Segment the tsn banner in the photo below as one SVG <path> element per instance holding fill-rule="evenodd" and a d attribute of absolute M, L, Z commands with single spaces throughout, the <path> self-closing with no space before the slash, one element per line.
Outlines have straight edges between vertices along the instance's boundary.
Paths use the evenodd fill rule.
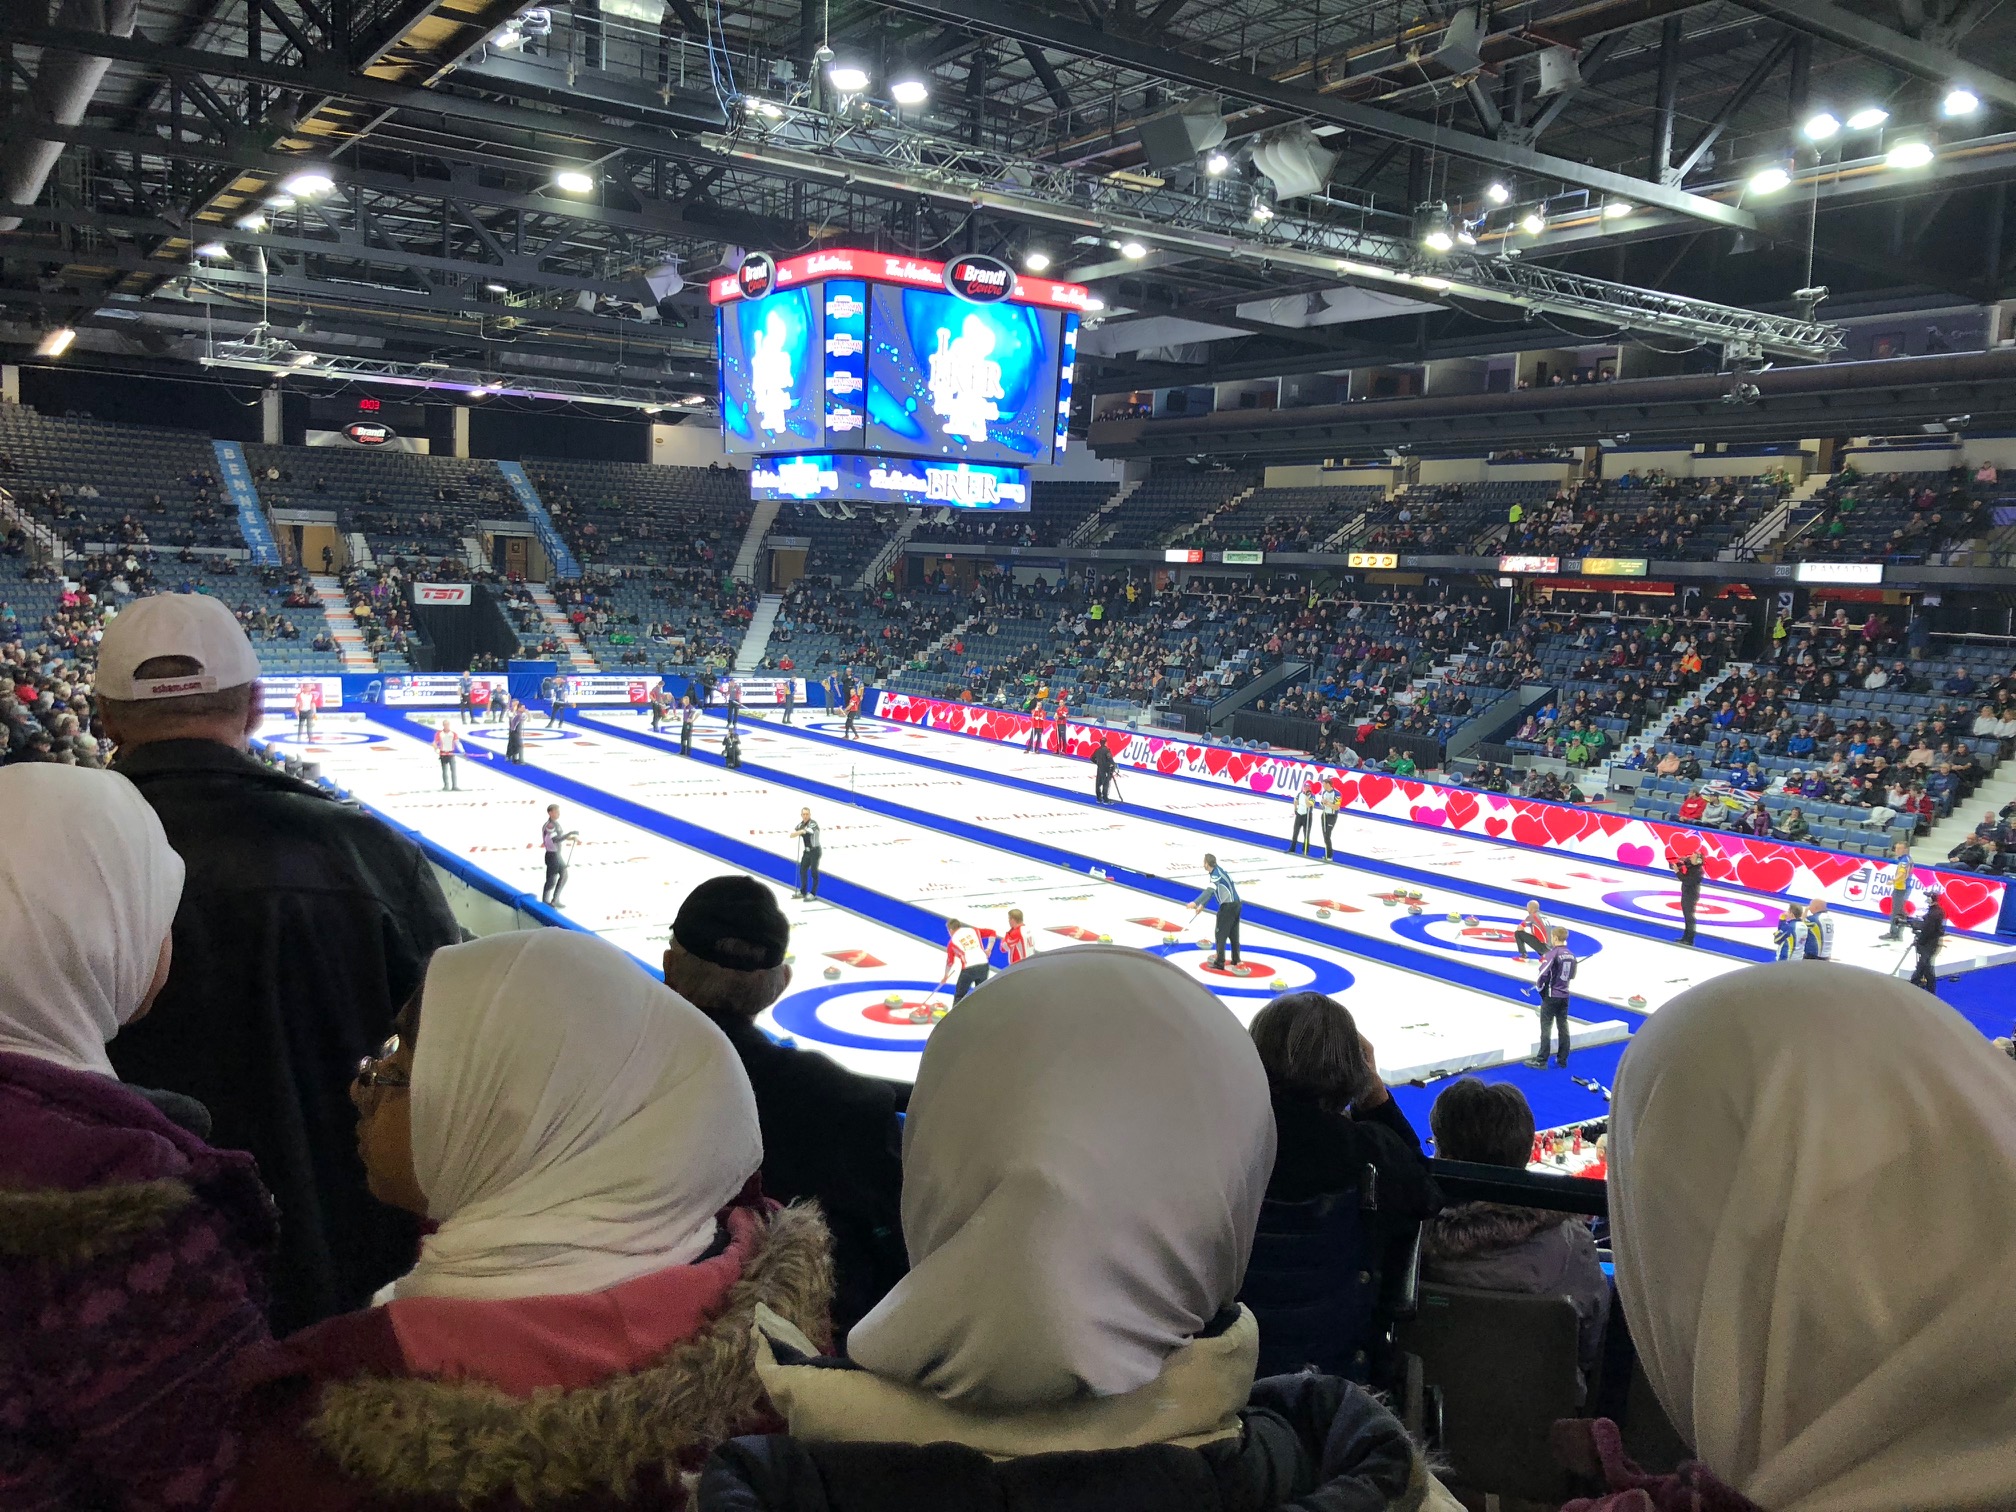
<path fill-rule="evenodd" d="M 742 704 L 744 708 L 784 707 L 787 685 L 793 690 L 794 702 L 802 707 L 806 702 L 806 679 L 782 679 L 747 678 L 738 680 L 742 691 Z M 718 702 L 722 695 L 718 691 L 711 696 Z"/>
<path fill-rule="evenodd" d="M 440 606 L 468 606 L 472 601 L 472 586 L 466 583 L 415 583 L 413 587 L 415 605 Z"/>
<path fill-rule="evenodd" d="M 339 676 L 276 677 L 262 676 L 259 680 L 263 692 L 265 708 L 275 716 L 293 712 L 296 706 L 297 691 L 304 686 L 310 690 L 314 708 L 326 711 L 338 709 L 343 705 L 343 679 Z"/>
<path fill-rule="evenodd" d="M 460 703 L 460 675 L 450 673 L 389 676 L 384 679 L 381 702 L 388 707 L 412 707 L 416 706 L 455 707 Z M 493 700 L 500 701 L 508 698 L 508 678 L 503 674 L 471 674 L 472 688 L 475 683 L 488 684 Z"/>
<path fill-rule="evenodd" d="M 652 691 L 662 684 L 662 678 L 656 676 L 587 675 L 565 677 L 569 702 L 579 706 L 644 705 L 649 702 Z"/>

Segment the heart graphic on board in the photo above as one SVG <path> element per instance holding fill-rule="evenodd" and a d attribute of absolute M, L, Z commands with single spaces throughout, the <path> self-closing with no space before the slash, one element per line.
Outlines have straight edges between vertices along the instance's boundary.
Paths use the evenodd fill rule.
<path fill-rule="evenodd" d="M 1155 759 L 1155 769 L 1162 774 L 1174 774 L 1179 768 L 1182 762 L 1179 754 L 1175 749 L 1162 749 Z"/>
<path fill-rule="evenodd" d="M 1359 784 L 1355 782 L 1345 782 L 1337 784 L 1336 788 L 1341 806 L 1348 807 L 1356 805 L 1361 797 Z"/>
<path fill-rule="evenodd" d="M 1410 809 L 1410 818 L 1416 823 L 1439 827 L 1445 824 L 1447 817 L 1446 810 L 1417 805 Z"/>
<path fill-rule="evenodd" d="M 1449 824 L 1454 828 L 1467 828 L 1478 814 L 1478 802 L 1471 795 L 1459 792 L 1450 794 L 1447 798 L 1445 808 Z"/>
<path fill-rule="evenodd" d="M 1253 774 L 1248 785 L 1249 789 L 1254 792 L 1263 794 L 1271 790 L 1274 784 L 1274 779 L 1271 773 L 1263 770 Z"/>
<path fill-rule="evenodd" d="M 1868 865 L 1867 861 L 1859 858 L 1807 851 L 1801 853 L 1801 858 L 1807 871 L 1813 875 L 1823 888 L 1828 887 Z"/>
<path fill-rule="evenodd" d="M 1363 801 L 1367 806 L 1376 808 L 1395 791 L 1392 778 L 1381 775 L 1371 775 L 1360 779 L 1360 794 Z"/>
<path fill-rule="evenodd" d="M 1550 806 L 1546 809 L 1543 822 L 1548 835 L 1559 845 L 1582 836 L 1592 826 L 1595 816 L 1586 812 L 1563 806 Z"/>
<path fill-rule="evenodd" d="M 1637 866 L 1650 866 L 1656 858 L 1653 847 L 1630 843 L 1626 843 L 1619 846 L 1616 853 L 1616 859 L 1623 864 Z"/>
<path fill-rule="evenodd" d="M 1509 826 L 1508 821 L 1501 818 L 1493 817 L 1485 819 L 1484 828 L 1487 834 L 1495 838 L 1503 835 Z"/>
<path fill-rule="evenodd" d="M 1798 870 L 1791 860 L 1781 854 L 1749 854 L 1738 858 L 1735 867 L 1736 878 L 1746 887 L 1759 891 L 1777 893 L 1789 888 Z"/>
<path fill-rule="evenodd" d="M 1606 837 L 1614 836 L 1626 828 L 1633 822 L 1628 816 L 1603 814 L 1596 816 L 1597 825 Z"/>
<path fill-rule="evenodd" d="M 1944 890 L 1943 906 L 1951 924 L 1964 928 L 1990 921 L 1998 907 L 2001 888 L 1994 883 L 1979 879 L 1971 879 L 1942 874 L 1941 883 Z"/>
<path fill-rule="evenodd" d="M 1400 791 L 1411 801 L 1419 798 L 1426 789 L 1424 784 L 1410 780 L 1404 780 L 1399 783 Z"/>
<path fill-rule="evenodd" d="M 1207 750 L 1205 757 L 1205 769 L 1211 776 L 1222 776 L 1226 772 L 1230 757 L 1230 753 L 1222 747 L 1213 747 Z"/>
<path fill-rule="evenodd" d="M 1255 757 L 1244 755 L 1230 757 L 1227 765 L 1226 774 L 1234 784 L 1243 785 L 1255 764 Z"/>
<path fill-rule="evenodd" d="M 1550 847 L 1554 843 L 1546 825 L 1541 818 L 1531 813 L 1522 812 L 1515 815 L 1511 827 L 1512 838 L 1519 843 L 1544 848 Z"/>

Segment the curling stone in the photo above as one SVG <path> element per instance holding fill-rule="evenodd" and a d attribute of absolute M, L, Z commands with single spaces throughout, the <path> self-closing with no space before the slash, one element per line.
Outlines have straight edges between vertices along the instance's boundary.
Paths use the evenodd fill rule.
<path fill-rule="evenodd" d="M 1277 977 L 1272 980 L 1269 985 L 1271 990 L 1282 991 L 1286 989 L 1287 985 L 1285 980 Z"/>
<path fill-rule="evenodd" d="M 1460 923 L 1464 922 L 1463 917 L 1459 912 L 1448 912 L 1445 917 L 1447 922 L 1454 923 Z"/>
<path fill-rule="evenodd" d="M 839 980 L 841 973 L 838 966 L 830 966 L 824 969 L 823 975 L 826 980 L 830 981 Z"/>
<path fill-rule="evenodd" d="M 1382 899 L 1386 906 L 1390 908 L 1395 906 L 1399 900 L 1397 896 L 1389 895 Z"/>
<path fill-rule="evenodd" d="M 1647 999 L 1641 994 L 1634 994 L 1627 999 L 1627 1005 L 1634 1010 L 1643 1010 L 1647 1005 Z"/>
<path fill-rule="evenodd" d="M 1099 936 L 1099 943 L 1112 943 L 1112 936 L 1103 934 Z"/>
<path fill-rule="evenodd" d="M 1331 917 L 1331 910 L 1327 908 L 1319 908 L 1316 913 L 1319 919 L 1327 919 Z"/>
<path fill-rule="evenodd" d="M 901 1008 L 904 1000 L 900 993 L 891 993 L 886 995 L 883 1001 L 886 1008 L 893 1010 Z"/>

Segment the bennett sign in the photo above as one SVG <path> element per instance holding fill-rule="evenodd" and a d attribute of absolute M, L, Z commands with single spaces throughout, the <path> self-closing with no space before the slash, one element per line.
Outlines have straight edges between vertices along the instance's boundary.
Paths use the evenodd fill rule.
<path fill-rule="evenodd" d="M 971 302 L 990 303 L 1005 299 L 1014 291 L 1015 277 L 1013 270 L 1002 260 L 987 255 L 967 254 L 955 258 L 945 264 L 943 275 L 944 285 L 948 292 Z"/>
<path fill-rule="evenodd" d="M 469 605 L 473 599 L 471 585 L 464 583 L 415 583 L 414 588 L 414 602 L 421 605 Z"/>

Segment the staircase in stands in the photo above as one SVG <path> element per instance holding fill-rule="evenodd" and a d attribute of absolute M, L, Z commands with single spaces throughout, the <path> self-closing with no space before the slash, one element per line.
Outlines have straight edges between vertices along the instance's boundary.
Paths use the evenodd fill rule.
<path fill-rule="evenodd" d="M 759 600 L 752 612 L 752 617 L 739 648 L 734 666 L 736 673 L 744 675 L 757 671 L 766 654 L 771 635 L 783 601 L 782 594 L 765 594 Z"/>
<path fill-rule="evenodd" d="M 309 580 L 318 598 L 345 672 L 366 673 L 379 670 L 378 663 L 370 653 L 338 577 L 312 574 Z"/>
<path fill-rule="evenodd" d="M 547 630 L 559 640 L 563 654 L 571 670 L 578 673 L 591 673 L 600 671 L 599 664 L 581 639 L 545 584 L 531 584 L 530 590 L 531 597 Z"/>
<path fill-rule="evenodd" d="M 763 540 L 768 536 L 780 510 L 780 502 L 775 500 L 764 500 L 756 503 L 747 529 L 731 568 L 731 580 L 740 583 L 753 583 L 758 558 Z"/>

